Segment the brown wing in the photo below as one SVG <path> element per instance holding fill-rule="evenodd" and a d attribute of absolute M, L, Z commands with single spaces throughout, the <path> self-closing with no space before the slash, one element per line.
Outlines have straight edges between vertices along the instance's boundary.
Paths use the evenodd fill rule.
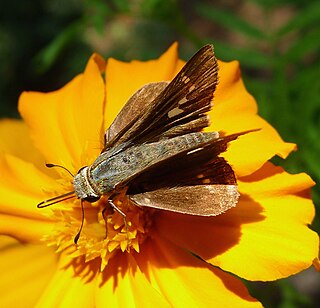
<path fill-rule="evenodd" d="M 231 167 L 224 158 L 217 156 L 226 150 L 229 142 L 235 139 L 244 133 L 240 133 L 218 138 L 211 141 L 192 151 L 186 152 L 182 152 L 154 167 L 146 170 L 141 174 L 133 179 L 128 184 L 127 194 L 132 195 L 157 190 L 163 188 L 168 188 L 184 186 L 201 185 L 211 184 L 236 185 L 236 179 L 233 171 Z"/>
<path fill-rule="evenodd" d="M 197 52 L 187 63 L 184 67 L 162 92 L 151 102 L 147 101 L 147 108 L 139 108 L 141 105 L 141 100 L 136 98 L 129 104 L 132 106 L 136 104 L 139 106 L 128 107 L 128 110 L 137 110 L 142 109 L 135 116 L 131 115 L 130 121 L 125 121 L 126 125 L 114 125 L 111 132 L 107 134 L 105 148 L 127 143 L 126 147 L 130 146 L 130 144 L 157 141 L 164 137 L 169 137 L 181 134 L 200 130 L 209 124 L 208 117 L 204 114 L 211 109 L 211 102 L 218 79 L 217 74 L 218 68 L 212 45 L 206 45 Z M 129 113 L 126 111 L 114 121 L 121 122 L 123 115 Z"/>
<path fill-rule="evenodd" d="M 129 196 L 130 200 L 139 206 L 149 207 L 171 211 L 186 214 L 205 216 L 215 216 L 220 214 L 235 206 L 236 206 L 239 196 L 236 185 L 197 185 L 193 186 L 187 186 L 168 188 L 164 188 L 157 190 Z"/>
<path fill-rule="evenodd" d="M 138 114 L 144 114 L 146 110 L 150 108 L 155 98 L 165 89 L 169 82 L 162 81 L 164 82 L 150 83 L 145 85 L 135 92 L 127 102 L 118 114 L 110 126 L 107 130 L 105 134 L 105 145 L 112 144 L 113 140 L 121 131 L 125 131 L 128 126 L 135 120 Z"/>

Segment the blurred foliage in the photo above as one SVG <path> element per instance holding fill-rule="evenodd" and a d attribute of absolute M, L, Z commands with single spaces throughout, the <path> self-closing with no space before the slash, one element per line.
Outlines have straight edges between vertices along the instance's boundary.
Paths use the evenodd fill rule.
<path fill-rule="evenodd" d="M 217 57 L 228 62 L 235 59 L 240 61 L 245 82 L 249 90 L 258 101 L 260 114 L 275 126 L 285 140 L 297 143 L 300 150 L 284 161 L 278 158 L 274 159 L 275 163 L 283 165 L 287 170 L 293 173 L 307 171 L 318 184 L 320 177 L 320 144 L 319 140 L 320 120 L 320 59 L 319 55 L 320 43 L 320 2 L 316 0 L 265 0 L 237 1 L 223 0 L 217 1 L 139 0 L 36 0 L 30 1 L 13 0 L 1 3 L 0 20 L 0 112 L 2 116 L 17 116 L 16 105 L 19 93 L 24 90 L 50 91 L 61 86 L 82 70 L 91 53 L 96 50 L 105 56 L 112 56 L 123 60 L 156 58 L 174 41 L 179 41 L 182 57 L 186 59 L 205 43 L 214 43 Z M 319 292 L 308 297 L 296 291 L 296 287 L 287 279 L 280 282 L 265 283 L 259 288 L 249 284 L 254 296 L 258 298 L 268 307 L 310 307 L 316 303 Z M 319 211 L 320 191 L 319 186 L 313 190 L 316 205 Z M 316 219 L 313 228 L 320 231 L 319 220 Z"/>

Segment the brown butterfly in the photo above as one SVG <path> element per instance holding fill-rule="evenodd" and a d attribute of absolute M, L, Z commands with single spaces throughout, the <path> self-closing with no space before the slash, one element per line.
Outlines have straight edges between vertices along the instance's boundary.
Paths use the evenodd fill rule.
<path fill-rule="evenodd" d="M 92 165 L 81 168 L 73 179 L 74 191 L 42 202 L 37 207 L 41 208 L 71 198 L 76 197 L 84 201 L 95 202 L 103 195 L 108 196 L 108 206 L 126 216 L 113 202 L 116 195 L 125 193 L 130 200 L 138 206 L 155 208 L 193 215 L 210 216 L 218 215 L 235 206 L 239 197 L 234 172 L 228 163 L 219 154 L 225 151 L 229 142 L 235 139 L 243 133 L 221 137 L 218 132 L 202 132 L 202 129 L 209 125 L 209 118 L 206 113 L 211 109 L 211 103 L 218 80 L 218 65 L 211 45 L 205 45 L 193 56 L 171 82 L 159 82 L 147 84 L 138 90 L 127 102 L 106 132 L 104 149 Z M 74 242 L 80 237 L 78 233 Z M 48 163 L 49 167 L 55 166 Z"/>

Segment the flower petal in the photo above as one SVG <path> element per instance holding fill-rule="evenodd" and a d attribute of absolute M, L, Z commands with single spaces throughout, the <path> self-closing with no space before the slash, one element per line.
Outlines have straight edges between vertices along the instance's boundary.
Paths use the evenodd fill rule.
<path fill-rule="evenodd" d="M 33 243 L 38 244 L 44 235 L 49 234 L 52 230 L 52 223 L 49 221 L 38 220 L 15 216 L 7 215 L 0 214 L 0 234 L 10 236 L 15 238 L 22 242 Z"/>
<path fill-rule="evenodd" d="M 37 166 L 44 171 L 44 159 L 36 148 L 32 144 L 27 126 L 24 122 L 20 120 L 8 119 L 0 120 L 0 153 L 7 153 L 29 162 L 30 162 Z"/>
<path fill-rule="evenodd" d="M 319 244 L 318 235 L 307 227 L 313 220 L 315 212 L 312 202 L 309 188 L 315 184 L 305 173 L 290 175 L 281 168 L 267 162 L 258 172 L 239 181 L 239 191 L 244 195 L 237 209 L 239 217 L 244 221 L 251 217 L 250 208 L 257 204 L 263 208 L 262 220 L 248 224 L 244 223 L 241 227 L 242 236 L 239 243 L 223 254 L 214 259 L 213 262 L 224 269 L 231 271 L 242 277 L 252 280 L 270 280 L 282 278 L 296 273 L 311 266 L 314 258 L 318 256 Z M 235 257 L 239 262 L 234 262 Z"/>
<path fill-rule="evenodd" d="M 246 89 L 241 78 L 241 73 L 239 63 L 238 61 L 234 61 L 228 62 L 218 61 L 219 69 L 219 83 L 217 87 L 216 91 L 214 95 L 214 106 L 225 105 L 226 110 L 233 110 L 236 112 L 256 114 L 258 110 L 255 100 L 252 96 Z M 221 115 L 221 112 L 217 114 Z"/>
<path fill-rule="evenodd" d="M 37 304 L 38 307 L 95 307 L 96 277 L 96 272 L 97 268 L 92 268 L 93 272 L 90 271 L 92 269 L 85 269 L 89 271 L 81 275 L 78 275 L 74 266 L 75 264 L 71 262 L 69 258 L 61 257 L 58 267 L 50 282 L 48 282 L 46 289 L 42 293 Z"/>
<path fill-rule="evenodd" d="M 223 131 L 225 133 L 230 134 L 255 129 L 262 129 L 259 131 L 242 136 L 236 141 L 231 143 L 228 150 L 223 156 L 230 162 L 238 176 L 245 176 L 257 170 L 269 159 L 276 155 L 285 158 L 289 153 L 295 149 L 295 145 L 290 143 L 285 143 L 274 128 L 257 115 L 257 106 L 255 100 L 246 90 L 242 80 L 238 62 L 234 61 L 229 63 L 219 62 L 220 67 L 219 74 L 220 81 L 214 99 L 214 106 L 210 114 L 212 124 L 207 130 Z"/>
<path fill-rule="evenodd" d="M 56 269 L 56 255 L 51 248 L 41 245 L 22 245 L 12 238 L 1 236 L 0 239 L 0 269 L 1 273 L 0 280 L 1 300 L 0 298 L 1 307 L 34 307 L 43 291 L 46 287 L 48 282 Z"/>
<path fill-rule="evenodd" d="M 313 260 L 318 254 L 319 239 L 316 233 L 308 229 L 307 225 L 311 223 L 314 216 L 314 208 L 310 197 L 306 195 L 305 190 L 314 184 L 306 174 L 289 175 L 280 168 L 267 163 L 258 172 L 239 181 L 239 188 L 241 195 L 238 205 L 224 214 L 211 218 L 187 216 L 165 213 L 160 216 L 158 222 L 159 232 L 178 245 L 199 255 L 206 260 L 230 272 L 249 280 L 272 280 L 288 276 L 298 272 L 310 266 Z"/>
<path fill-rule="evenodd" d="M 16 157 L 8 155 L 5 155 L 0 161 L 1 175 L 0 179 L 1 209 L 1 213 L 7 213 L 11 215 L 17 215 L 32 218 L 39 218 L 44 216 L 37 214 L 39 211 L 36 206 L 44 197 L 45 195 L 43 191 L 52 191 L 60 187 L 53 178 L 51 178 L 37 169 L 33 164 L 26 162 Z"/>
<path fill-rule="evenodd" d="M 165 298 L 163 298 L 159 292 L 150 284 L 145 275 L 141 271 L 132 256 L 120 253 L 118 255 L 110 260 L 108 265 L 100 277 L 99 281 L 96 299 L 96 306 L 101 307 L 171 307 Z"/>
<path fill-rule="evenodd" d="M 113 120 L 130 97 L 134 92 L 147 83 L 170 80 L 174 77 L 181 68 L 184 62 L 180 61 L 178 57 L 178 46 L 176 42 L 158 59 L 144 62 L 138 61 L 132 61 L 129 63 L 123 62 L 110 58 L 107 63 L 106 72 L 106 84 L 107 106 L 105 114 L 105 128 L 109 127 Z"/>
<path fill-rule="evenodd" d="M 156 236 L 145 245 L 140 254 L 136 256 L 139 266 L 148 278 L 153 287 L 159 291 L 172 307 L 209 307 L 213 306 L 218 307 L 261 307 L 260 303 L 250 296 L 244 285 L 240 281 L 228 274 L 218 269 L 211 266 L 205 262 L 200 260 L 187 251 L 178 247 L 159 237 L 160 236 Z"/>
<path fill-rule="evenodd" d="M 74 171 L 88 163 L 87 159 L 88 157 L 92 160 L 98 155 L 102 147 L 102 113 L 104 101 L 104 84 L 101 75 L 102 61 L 99 56 L 93 55 L 89 61 L 84 72 L 76 77 L 65 86 L 59 90 L 50 93 L 28 92 L 24 92 L 21 96 L 19 102 L 19 111 L 31 130 L 32 137 L 36 145 L 44 155 L 48 162 L 62 165 Z"/>
<path fill-rule="evenodd" d="M 26 162 L 16 157 L 8 155 L 4 155 L 0 160 L 0 167 L 1 171 L 0 182 L 0 193 L 1 197 L 0 206 L 0 229 L 2 234 L 10 235 L 22 241 L 38 241 L 44 235 L 51 231 L 52 227 L 52 220 L 42 214 L 51 210 L 39 210 L 36 205 L 45 198 L 44 191 L 53 191 L 59 187 L 55 181 L 35 167 L 32 163 Z"/>

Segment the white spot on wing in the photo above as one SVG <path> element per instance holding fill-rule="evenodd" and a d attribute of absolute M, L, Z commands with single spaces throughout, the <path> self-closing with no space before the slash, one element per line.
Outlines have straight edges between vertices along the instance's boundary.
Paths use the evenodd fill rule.
<path fill-rule="evenodd" d="M 183 76 L 182 80 L 186 85 L 190 80 L 190 78 L 186 76 Z"/>
<path fill-rule="evenodd" d="M 198 151 L 202 150 L 204 148 L 197 148 L 193 150 L 192 150 L 187 153 L 187 155 L 189 155 Z"/>
<path fill-rule="evenodd" d="M 188 99 L 185 97 L 181 99 L 178 103 L 178 105 L 182 105 L 186 103 L 187 101 L 188 103 Z"/>
<path fill-rule="evenodd" d="M 183 111 L 183 109 L 181 109 L 177 107 L 173 109 L 168 112 L 168 117 L 171 118 L 182 113 Z"/>
<path fill-rule="evenodd" d="M 146 197 L 144 197 L 143 202 L 147 204 L 150 204 L 150 199 Z"/>

